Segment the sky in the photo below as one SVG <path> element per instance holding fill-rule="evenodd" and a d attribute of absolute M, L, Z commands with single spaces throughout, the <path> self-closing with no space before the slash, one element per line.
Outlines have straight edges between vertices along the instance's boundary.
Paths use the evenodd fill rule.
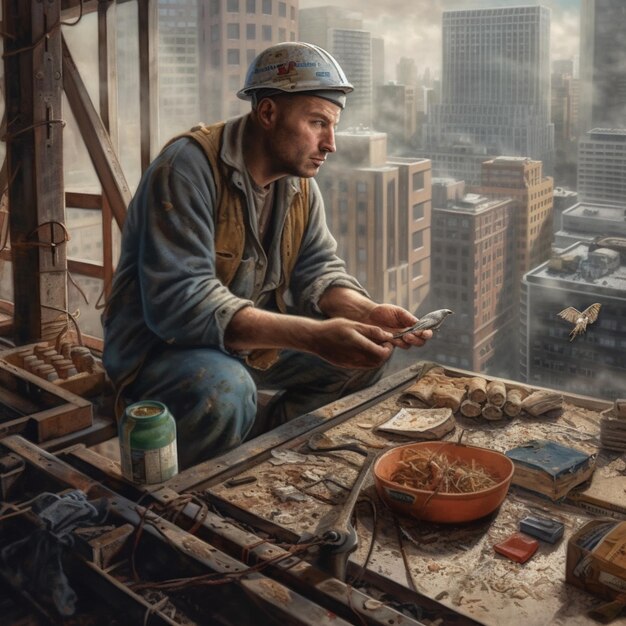
<path fill-rule="evenodd" d="M 399 0 L 304 0 L 300 0 L 300 8 L 310 8 L 330 5 L 344 8 L 361 14 L 364 20 L 364 28 L 371 31 L 373 36 L 385 38 L 385 63 L 387 80 L 395 80 L 395 65 L 400 57 L 414 58 L 420 75 L 427 66 L 437 74 L 441 64 L 441 37 L 442 11 L 463 8 L 484 8 L 498 6 L 542 5 L 551 9 L 551 59 L 571 58 L 578 53 L 579 39 L 579 18 L 580 0 Z"/>

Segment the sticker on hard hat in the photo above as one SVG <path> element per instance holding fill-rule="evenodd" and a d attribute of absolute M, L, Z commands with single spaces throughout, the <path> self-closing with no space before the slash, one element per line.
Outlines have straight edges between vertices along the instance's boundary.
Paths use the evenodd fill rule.
<path fill-rule="evenodd" d="M 285 73 L 295 68 L 316 67 L 320 66 L 320 64 L 316 62 L 297 62 L 291 61 L 286 63 L 267 65 L 263 67 L 254 69 L 254 74 L 258 74 L 268 72 L 276 69 L 279 74 Z"/>
<path fill-rule="evenodd" d="M 330 77 L 330 72 L 326 71 L 322 72 L 317 72 L 316 71 L 315 76 L 322 77 Z"/>

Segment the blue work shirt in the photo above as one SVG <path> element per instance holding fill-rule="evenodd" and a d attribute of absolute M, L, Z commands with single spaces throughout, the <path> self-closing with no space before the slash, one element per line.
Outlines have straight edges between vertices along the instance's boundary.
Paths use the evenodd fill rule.
<path fill-rule="evenodd" d="M 121 254 L 103 319 L 104 331 L 103 363 L 111 380 L 118 386 L 135 374 L 151 350 L 163 344 L 185 347 L 196 346 L 211 347 L 230 354 L 224 344 L 225 331 L 234 314 L 245 306 L 268 307 L 273 300 L 270 296 L 281 278 L 280 239 L 286 214 L 295 193 L 299 193 L 299 178 L 288 176 L 275 182 L 273 214 L 265 250 L 259 238 L 250 182 L 243 160 L 242 139 L 248 115 L 226 121 L 220 158 L 230 169 L 232 183 L 242 191 L 245 228 L 245 242 L 242 262 L 228 288 L 216 276 L 214 236 L 216 189 L 211 168 L 202 148 L 191 138 L 181 138 L 166 147 L 145 172 L 129 208 L 123 231 Z M 312 316 L 319 315 L 318 300 L 330 285 L 352 288 L 367 295 L 361 285 L 345 271 L 345 263 L 336 255 L 336 242 L 327 228 L 323 200 L 317 184 L 310 179 L 310 215 L 297 260 L 291 276 L 288 294 L 295 314 Z"/>

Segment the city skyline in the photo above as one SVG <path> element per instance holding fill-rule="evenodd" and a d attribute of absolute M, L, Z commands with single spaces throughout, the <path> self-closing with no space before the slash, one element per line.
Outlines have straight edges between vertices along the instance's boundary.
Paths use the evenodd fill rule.
<path fill-rule="evenodd" d="M 360 13 L 363 19 L 363 27 L 371 31 L 373 36 L 385 38 L 385 50 L 386 80 L 395 80 L 395 65 L 401 57 L 414 58 L 421 75 L 427 67 L 439 78 L 441 68 L 441 25 L 443 12 L 448 10 L 499 7 L 541 5 L 551 9 L 551 60 L 571 58 L 578 54 L 580 33 L 580 0 L 464 0 L 419 0 L 413 3 L 402 0 L 390 0 L 386 3 L 364 2 L 357 0 L 336 0 L 332 2 L 321 0 L 301 0 L 300 9 L 327 6 L 333 6 Z"/>

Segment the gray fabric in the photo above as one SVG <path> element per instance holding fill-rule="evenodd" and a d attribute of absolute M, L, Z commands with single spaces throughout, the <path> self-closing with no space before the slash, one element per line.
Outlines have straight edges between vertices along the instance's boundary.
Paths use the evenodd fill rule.
<path fill-rule="evenodd" d="M 61 495 L 45 492 L 37 496 L 32 505 L 32 510 L 42 521 L 44 528 L 35 530 L 28 536 L 5 545 L 0 552 L 0 567 L 8 581 L 16 588 L 23 588 L 39 600 L 53 605 L 62 617 L 74 615 L 77 598 L 63 570 L 62 559 L 64 550 L 73 544 L 72 531 L 78 527 L 100 524 L 106 519 L 107 509 L 105 500 L 88 501 L 84 492 L 77 490 Z"/>

